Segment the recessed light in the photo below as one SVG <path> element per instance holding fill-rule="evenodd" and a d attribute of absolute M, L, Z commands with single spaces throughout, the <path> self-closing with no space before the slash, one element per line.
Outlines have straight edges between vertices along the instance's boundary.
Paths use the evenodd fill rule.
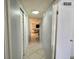
<path fill-rule="evenodd" d="M 39 11 L 34 11 L 31 13 L 35 14 L 39 14 Z"/>

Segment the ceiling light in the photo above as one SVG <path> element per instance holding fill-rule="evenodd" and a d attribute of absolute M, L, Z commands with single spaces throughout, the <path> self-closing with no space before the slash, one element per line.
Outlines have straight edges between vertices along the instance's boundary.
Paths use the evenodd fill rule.
<path fill-rule="evenodd" d="M 39 14 L 39 11 L 34 11 L 31 13 L 35 14 Z"/>

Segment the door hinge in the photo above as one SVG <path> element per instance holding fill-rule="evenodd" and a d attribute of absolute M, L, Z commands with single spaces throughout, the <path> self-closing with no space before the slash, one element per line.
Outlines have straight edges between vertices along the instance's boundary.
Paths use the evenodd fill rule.
<path fill-rule="evenodd" d="M 59 14 L 58 10 L 57 12 L 57 16 Z"/>

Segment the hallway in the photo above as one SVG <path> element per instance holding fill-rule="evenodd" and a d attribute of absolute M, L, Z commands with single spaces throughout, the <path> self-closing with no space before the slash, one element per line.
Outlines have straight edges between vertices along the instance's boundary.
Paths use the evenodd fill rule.
<path fill-rule="evenodd" d="M 27 49 L 26 50 L 26 54 L 24 58 L 25 59 L 45 59 L 45 56 L 44 51 L 41 44 L 39 43 L 41 42 L 30 42 L 30 43 Z"/>
<path fill-rule="evenodd" d="M 73 0 L 69 2 L 68 1 L 70 0 L 61 0 L 60 2 L 57 0 L 7 0 L 6 5 L 5 3 L 6 9 L 5 11 L 6 13 L 5 17 L 6 19 L 5 23 L 6 22 L 5 26 L 6 24 L 5 30 L 6 28 L 6 37 L 5 35 L 6 40 L 5 49 L 6 47 L 5 51 L 6 53 L 5 56 L 9 55 L 7 56 L 9 57 L 5 59 L 71 59 L 69 58 L 74 57 L 73 48 L 73 39 L 74 41 L 73 36 L 74 38 L 73 33 L 73 17 L 72 19 L 73 15 Z M 7 50 L 9 52 L 6 52 Z"/>

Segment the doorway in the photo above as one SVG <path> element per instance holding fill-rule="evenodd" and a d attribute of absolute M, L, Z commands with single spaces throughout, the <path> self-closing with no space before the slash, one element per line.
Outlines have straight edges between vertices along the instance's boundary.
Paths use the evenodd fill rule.
<path fill-rule="evenodd" d="M 39 18 L 29 18 L 30 30 L 30 37 L 29 42 L 39 42 L 40 40 L 40 27 L 41 19 Z"/>

